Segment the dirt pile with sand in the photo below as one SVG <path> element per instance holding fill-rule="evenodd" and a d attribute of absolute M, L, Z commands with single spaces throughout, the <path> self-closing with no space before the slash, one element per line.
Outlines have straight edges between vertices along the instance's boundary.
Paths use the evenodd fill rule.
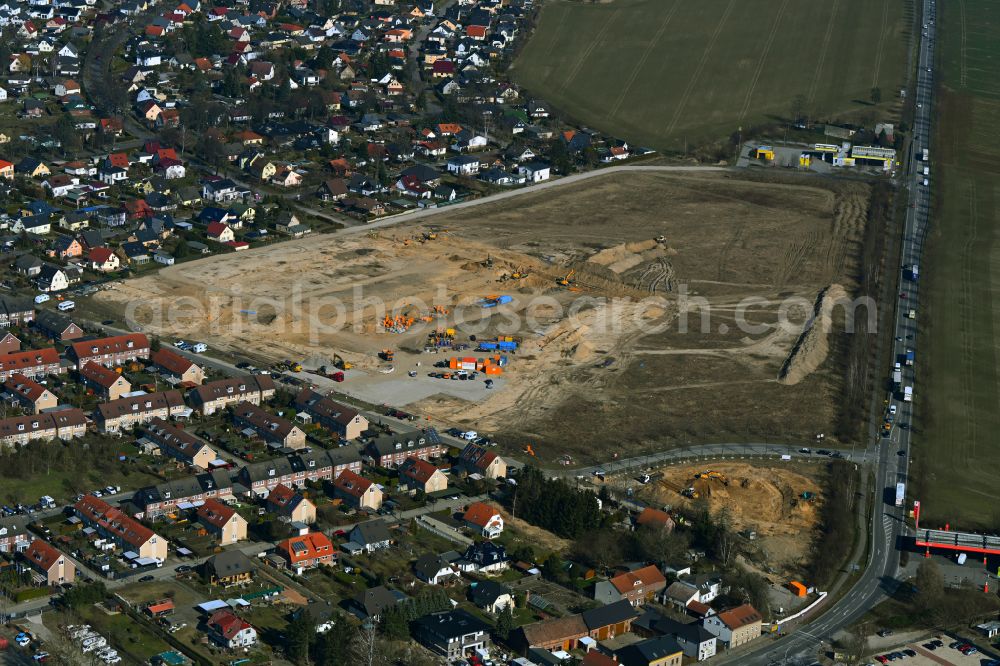
<path fill-rule="evenodd" d="M 834 284 L 823 291 L 816 304 L 813 315 L 806 323 L 794 347 L 779 372 L 779 382 L 786 385 L 793 385 L 797 384 L 820 367 L 826 359 L 829 351 L 829 337 L 834 324 L 833 315 L 836 306 L 849 298 L 845 289 L 840 284 Z"/>

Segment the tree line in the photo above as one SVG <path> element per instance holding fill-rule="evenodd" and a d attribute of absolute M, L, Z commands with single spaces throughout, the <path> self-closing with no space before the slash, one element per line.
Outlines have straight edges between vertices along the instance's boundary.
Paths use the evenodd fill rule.
<path fill-rule="evenodd" d="M 578 489 L 560 478 L 548 479 L 536 466 L 526 466 L 516 480 L 518 484 L 508 500 L 512 515 L 564 538 L 576 538 L 600 525 L 602 518 L 596 495 L 590 491 Z"/>

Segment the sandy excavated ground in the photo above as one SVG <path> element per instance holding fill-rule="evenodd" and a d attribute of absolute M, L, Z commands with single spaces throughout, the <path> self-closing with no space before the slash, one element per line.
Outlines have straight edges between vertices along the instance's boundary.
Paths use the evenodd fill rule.
<path fill-rule="evenodd" d="M 767 555 L 763 558 L 773 570 L 790 572 L 807 557 L 813 532 L 817 523 L 822 496 L 817 493 L 821 488 L 816 470 L 720 462 L 667 467 L 648 485 L 638 487 L 636 496 L 655 505 L 690 506 L 695 502 L 706 502 L 713 515 L 725 508 L 736 531 L 751 530 L 757 533 L 756 545 Z M 722 473 L 726 479 L 694 479 L 695 475 L 710 470 Z M 692 486 L 700 495 L 697 500 L 685 498 L 679 492 Z M 803 500 L 802 492 L 810 492 L 818 497 L 812 502 Z"/>
<path fill-rule="evenodd" d="M 444 421 L 510 435 L 517 449 L 525 440 L 551 443 L 551 458 L 566 450 L 604 460 L 609 450 L 633 450 L 646 442 L 707 441 L 780 429 L 791 439 L 830 429 L 840 379 L 822 363 L 832 347 L 825 332 L 803 334 L 803 323 L 814 314 L 821 293 L 851 292 L 855 245 L 863 229 L 868 187 L 853 182 L 806 186 L 745 181 L 725 174 L 674 175 L 648 173 L 616 176 L 435 216 L 431 221 L 388 228 L 372 234 L 324 235 L 177 265 L 98 294 L 103 306 L 126 308 L 145 330 L 167 336 L 204 341 L 215 348 L 272 359 L 297 358 L 309 366 L 329 365 L 337 352 L 368 374 L 366 400 L 381 381 L 397 405 L 405 404 L 405 369 L 419 359 L 424 367 L 445 356 L 420 355 L 428 332 L 445 325 L 458 327 L 458 341 L 514 332 L 525 339 L 503 379 L 502 388 L 477 401 L 466 400 L 456 385 L 429 397 L 426 390 L 413 396 L 410 407 Z M 382 302 L 388 310 L 414 317 L 417 324 L 405 334 L 385 333 L 379 325 L 383 313 L 366 298 Z M 399 372 L 378 376 L 378 350 L 396 348 Z M 743 333 L 736 319 L 741 302 L 750 296 L 758 300 L 742 314 L 748 323 L 769 325 L 762 333 Z M 775 326 L 779 310 L 793 296 L 803 304 L 790 326 Z M 489 294 L 510 294 L 513 303 L 489 311 L 476 305 Z M 702 320 L 697 298 L 711 305 L 708 329 L 682 332 L 682 318 L 695 330 Z M 448 309 L 447 317 L 421 322 L 435 304 Z M 525 280 L 499 281 L 518 269 L 530 273 Z M 556 281 L 575 270 L 569 289 Z M 350 393 L 350 380 L 339 387 Z"/>

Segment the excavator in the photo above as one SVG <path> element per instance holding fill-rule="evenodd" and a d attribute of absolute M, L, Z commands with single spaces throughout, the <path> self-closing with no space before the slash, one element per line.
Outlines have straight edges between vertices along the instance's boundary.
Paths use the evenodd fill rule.
<path fill-rule="evenodd" d="M 568 287 L 574 283 L 573 278 L 575 274 L 575 269 L 572 269 L 563 277 L 557 280 L 557 284 L 561 286 Z"/>
<path fill-rule="evenodd" d="M 691 499 L 696 499 L 700 497 L 699 492 L 692 487 L 688 487 L 680 491 L 680 494 L 685 497 Z"/>
<path fill-rule="evenodd" d="M 333 356 L 333 363 L 334 367 L 340 370 L 348 370 L 352 368 L 353 364 L 344 360 L 340 355 L 335 353 Z"/>
<path fill-rule="evenodd" d="M 531 444 L 527 444 L 523 447 L 522 451 L 527 454 L 533 457 L 537 457 L 537 456 Z"/>
<path fill-rule="evenodd" d="M 519 267 L 517 270 L 510 275 L 510 279 L 517 280 L 526 278 L 529 276 L 529 272 L 525 269 L 523 267 Z"/>
<path fill-rule="evenodd" d="M 721 481 L 725 485 L 729 486 L 729 482 L 727 477 L 718 471 L 708 470 L 709 471 L 702 472 L 695 475 L 694 479 L 715 479 Z"/>

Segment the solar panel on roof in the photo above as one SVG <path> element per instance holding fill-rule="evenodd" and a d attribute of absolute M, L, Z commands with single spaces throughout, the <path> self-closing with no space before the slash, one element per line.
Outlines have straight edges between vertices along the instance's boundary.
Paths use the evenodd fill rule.
<path fill-rule="evenodd" d="M 302 542 L 293 542 L 291 545 L 292 550 L 296 553 L 304 552 L 308 549 L 306 545 Z"/>

